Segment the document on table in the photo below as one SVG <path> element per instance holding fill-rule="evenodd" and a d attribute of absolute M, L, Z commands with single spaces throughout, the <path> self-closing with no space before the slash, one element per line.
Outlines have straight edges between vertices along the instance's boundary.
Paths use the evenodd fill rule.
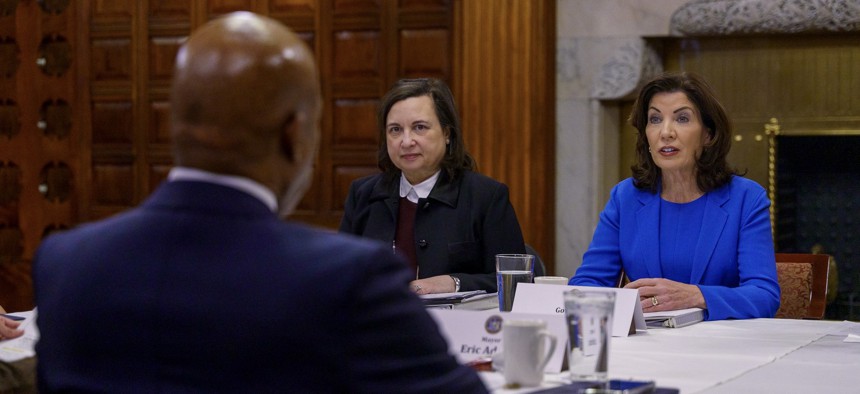
<path fill-rule="evenodd" d="M 35 356 L 35 351 L 34 347 L 39 335 L 37 327 L 35 323 L 36 315 L 36 309 L 31 311 L 12 314 L 26 318 L 19 324 L 19 328 L 25 331 L 21 337 L 0 341 L 0 360 L 7 362 L 14 362 L 26 358 Z"/>
<path fill-rule="evenodd" d="M 860 343 L 860 323 L 849 321 L 844 321 L 829 332 L 829 335 L 846 335 L 846 338 L 842 341 L 845 342 Z"/>
<path fill-rule="evenodd" d="M 644 313 L 646 324 L 650 327 L 678 328 L 701 322 L 704 318 L 704 313 L 702 308 L 688 308 L 678 310 L 658 312 L 648 312 Z"/>
<path fill-rule="evenodd" d="M 420 296 L 426 305 L 443 304 L 454 304 L 467 301 L 467 300 L 472 301 L 496 295 L 495 293 L 488 293 L 484 290 L 476 290 L 474 291 L 457 292 L 447 293 L 426 294 Z"/>

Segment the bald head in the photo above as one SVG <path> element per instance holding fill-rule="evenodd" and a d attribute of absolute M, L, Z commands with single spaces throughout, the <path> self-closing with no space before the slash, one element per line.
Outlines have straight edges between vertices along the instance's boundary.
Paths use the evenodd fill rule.
<path fill-rule="evenodd" d="M 221 173 L 250 177 L 272 188 L 278 194 L 283 193 L 298 173 L 284 175 L 284 165 L 297 166 L 310 165 L 316 150 L 320 104 L 320 94 L 315 64 L 311 52 L 297 35 L 275 20 L 248 12 L 237 12 L 209 22 L 194 32 L 177 55 L 171 94 L 171 115 L 176 164 Z"/>

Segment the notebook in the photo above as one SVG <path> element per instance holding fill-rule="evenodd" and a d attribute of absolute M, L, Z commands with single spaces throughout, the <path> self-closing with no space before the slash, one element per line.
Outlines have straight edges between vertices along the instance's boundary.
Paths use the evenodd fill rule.
<path fill-rule="evenodd" d="M 688 308 L 679 310 L 658 312 L 648 312 L 644 313 L 646 324 L 649 328 L 678 328 L 690 325 L 704 320 L 704 310 L 700 308 Z"/>

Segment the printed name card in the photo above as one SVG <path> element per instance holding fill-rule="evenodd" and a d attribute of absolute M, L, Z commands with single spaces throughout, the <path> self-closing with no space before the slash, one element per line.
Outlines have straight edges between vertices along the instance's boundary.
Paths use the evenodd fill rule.
<path fill-rule="evenodd" d="M 543 320 L 547 322 L 547 330 L 557 338 L 556 347 L 550 360 L 545 368 L 545 372 L 560 373 L 567 347 L 568 336 L 564 314 L 556 315 L 504 312 L 493 310 L 476 311 L 451 309 L 435 309 L 427 309 L 430 314 L 436 321 L 449 346 L 449 351 L 455 355 L 460 363 L 464 364 L 478 359 L 489 358 L 497 353 L 501 354 L 503 347 L 502 324 L 505 319 Z"/>
<path fill-rule="evenodd" d="M 647 330 L 647 327 L 639 299 L 638 290 L 634 289 L 613 288 L 578 286 L 567 286 L 525 283 L 519 283 L 517 287 L 512 312 L 539 314 L 553 314 L 565 317 L 564 293 L 574 289 L 586 291 L 599 291 L 614 292 L 616 297 L 613 313 L 612 337 L 627 337 L 631 332 L 631 321 L 635 329 Z"/>

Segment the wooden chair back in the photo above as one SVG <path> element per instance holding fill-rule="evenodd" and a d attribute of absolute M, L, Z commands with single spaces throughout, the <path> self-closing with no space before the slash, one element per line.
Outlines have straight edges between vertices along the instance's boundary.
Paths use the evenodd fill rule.
<path fill-rule="evenodd" d="M 828 274 L 831 256 L 823 254 L 787 253 L 776 253 L 776 261 L 777 271 L 781 292 L 780 306 L 775 317 L 780 318 L 807 319 L 822 319 L 826 308 L 827 295 Z"/>

